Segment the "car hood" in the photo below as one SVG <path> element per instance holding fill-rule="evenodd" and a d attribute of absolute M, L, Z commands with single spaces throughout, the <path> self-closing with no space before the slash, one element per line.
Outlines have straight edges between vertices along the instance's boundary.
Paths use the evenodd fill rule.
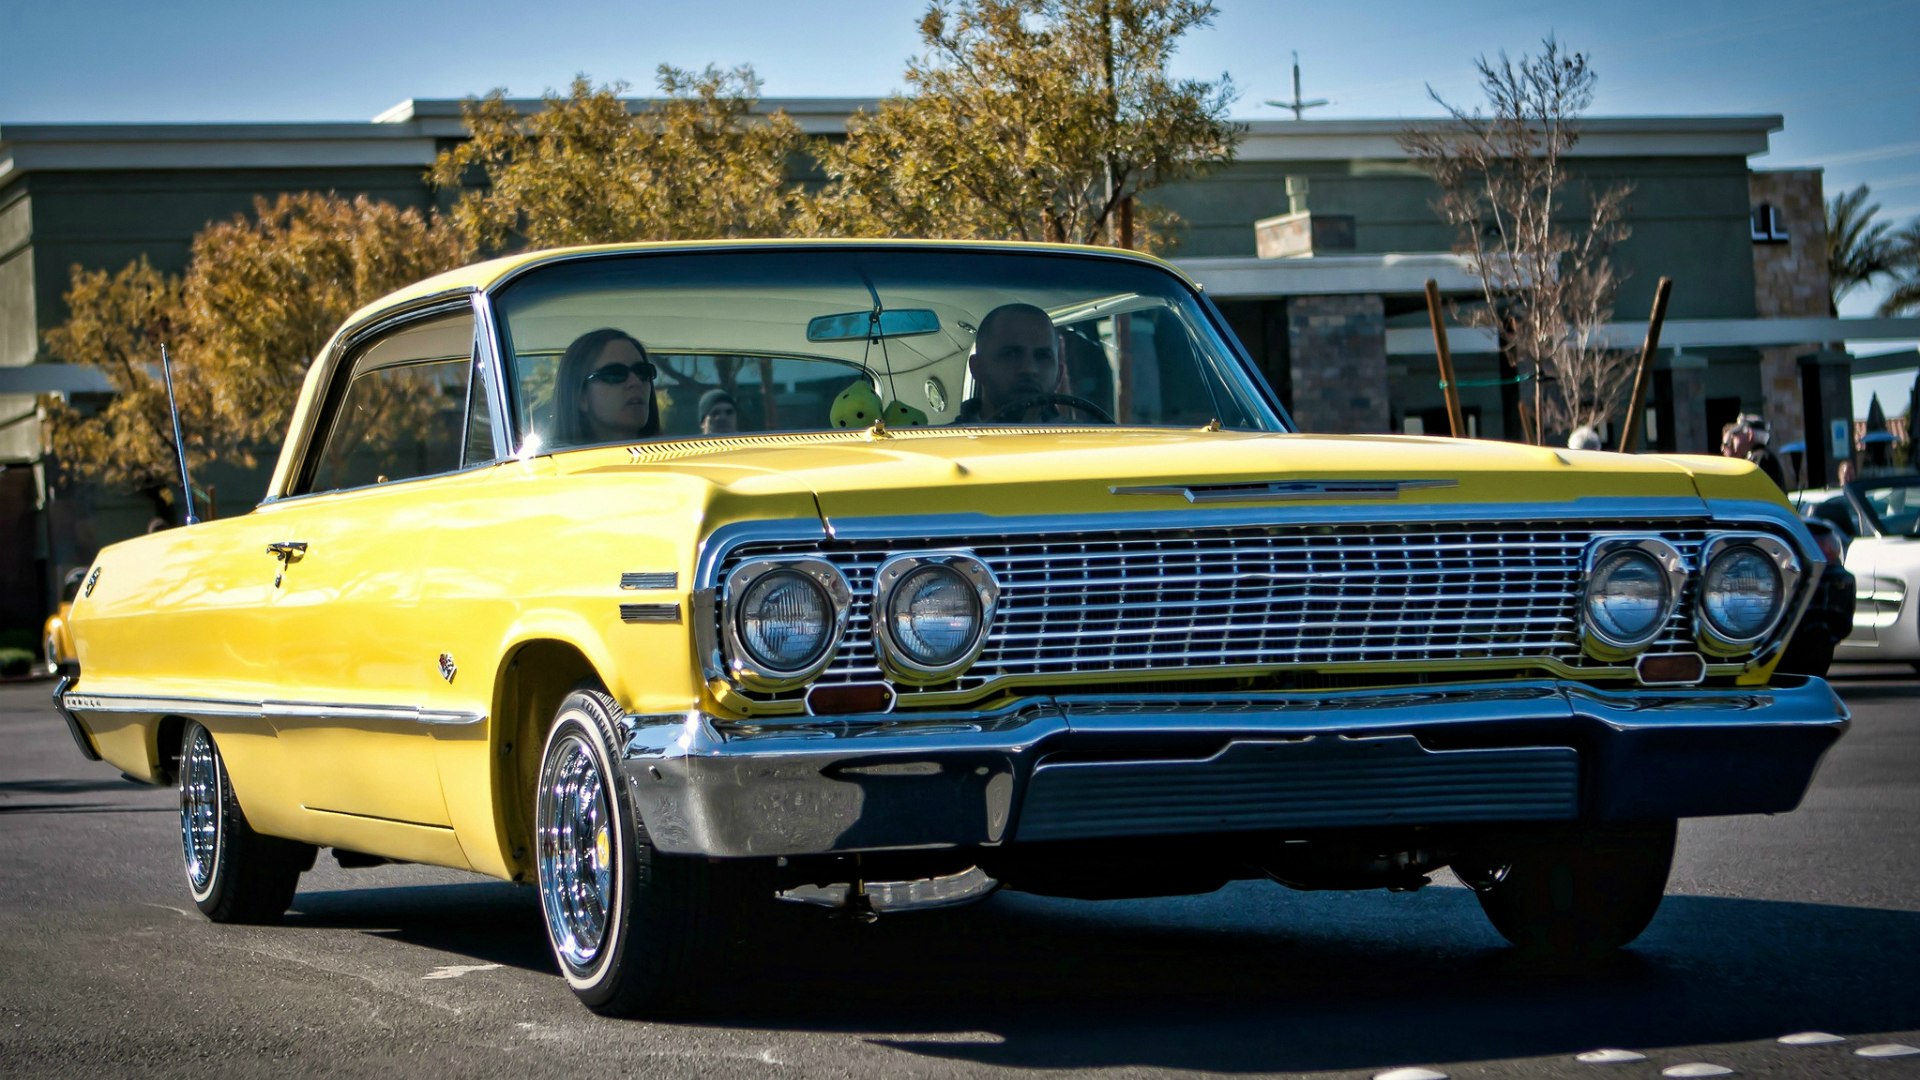
<path fill-rule="evenodd" d="M 1367 504 L 1566 503 L 1580 499 L 1700 499 L 1702 472 L 1737 481 L 1759 477 L 1759 485 L 1735 483 L 1747 497 L 1764 497 L 1771 486 L 1751 465 L 1714 458 L 1689 458 L 1574 451 L 1499 442 L 1399 436 L 1326 436 L 1191 430 L 1098 428 L 1033 431 L 916 429 L 885 436 L 843 432 L 646 444 L 626 449 L 615 463 L 601 450 L 593 470 L 647 470 L 699 478 L 738 498 L 811 492 L 828 524 L 847 518 L 967 513 L 1002 516 L 1248 506 L 1274 502 L 1275 493 L 1234 485 L 1301 484 L 1278 497 Z M 1354 481 L 1406 481 L 1383 491 L 1353 492 Z"/>

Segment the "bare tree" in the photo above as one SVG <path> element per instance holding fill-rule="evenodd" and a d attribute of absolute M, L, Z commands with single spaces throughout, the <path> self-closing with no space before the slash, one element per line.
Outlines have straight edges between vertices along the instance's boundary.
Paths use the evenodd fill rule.
<path fill-rule="evenodd" d="M 1597 190 L 1570 177 L 1565 159 L 1578 140 L 1577 118 L 1590 103 L 1596 77 L 1584 53 L 1566 51 L 1549 35 L 1539 56 L 1476 60 L 1487 108 L 1468 111 L 1449 103 L 1429 88 L 1429 95 L 1448 112 L 1452 122 L 1411 127 L 1400 135 L 1400 144 L 1431 174 L 1442 191 L 1434 209 L 1460 232 L 1455 250 L 1467 257 L 1482 286 L 1482 303 L 1460 307 L 1456 315 L 1468 325 L 1495 331 L 1513 377 L 1533 383 L 1531 437 L 1542 444 L 1548 431 L 1563 432 L 1588 424 L 1603 428 L 1621 406 L 1635 366 L 1632 353 L 1607 347 L 1599 330 L 1609 319 L 1621 279 L 1613 267 L 1611 252 L 1629 233 L 1622 219 L 1630 187 L 1618 183 Z"/>

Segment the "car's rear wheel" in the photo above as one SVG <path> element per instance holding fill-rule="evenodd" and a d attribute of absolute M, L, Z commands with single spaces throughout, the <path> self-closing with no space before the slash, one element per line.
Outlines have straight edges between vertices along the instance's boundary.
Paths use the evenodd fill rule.
<path fill-rule="evenodd" d="M 611 697 L 595 688 L 572 692 L 560 705 L 544 745 L 533 813 L 538 889 L 549 941 L 564 977 L 578 998 L 594 1012 L 619 1016 L 680 1012 L 697 1004 L 740 925 L 735 908 L 740 896 L 726 868 L 698 858 L 663 855 L 652 846 L 616 765 L 618 707 Z"/>
<path fill-rule="evenodd" d="M 1488 919 L 1506 939 L 1528 953 L 1555 958 L 1593 959 L 1629 944 L 1646 929 L 1661 902 L 1674 851 L 1675 821 L 1573 826 L 1490 837 L 1487 847 L 1455 867 L 1472 887 Z"/>
<path fill-rule="evenodd" d="M 225 765 L 212 734 L 198 722 L 189 722 L 184 728 L 179 766 L 180 822 L 185 874 L 194 903 L 211 921 L 227 923 L 256 923 L 277 921 L 290 905 L 300 873 L 311 866 L 315 851 L 311 846 L 254 833 L 234 796 Z"/>

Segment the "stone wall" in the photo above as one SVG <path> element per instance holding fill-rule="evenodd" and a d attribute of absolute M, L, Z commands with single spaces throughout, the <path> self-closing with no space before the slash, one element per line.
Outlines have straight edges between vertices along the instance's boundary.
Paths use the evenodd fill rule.
<path fill-rule="evenodd" d="M 1293 415 L 1303 431 L 1327 433 L 1377 433 L 1389 430 L 1390 409 L 1383 299 L 1379 294 L 1299 296 L 1286 300 Z"/>
<path fill-rule="evenodd" d="M 1820 170 L 1753 171 L 1748 175 L 1752 207 L 1772 206 L 1777 224 L 1786 232 L 1786 240 L 1753 241 L 1756 316 L 1763 318 L 1826 317 L 1829 313 L 1825 215 L 1822 179 Z M 1763 401 L 1758 403 L 1772 430 L 1775 447 L 1806 439 L 1807 426 L 1798 359 L 1821 348 L 1815 343 L 1761 349 L 1759 367 Z"/>

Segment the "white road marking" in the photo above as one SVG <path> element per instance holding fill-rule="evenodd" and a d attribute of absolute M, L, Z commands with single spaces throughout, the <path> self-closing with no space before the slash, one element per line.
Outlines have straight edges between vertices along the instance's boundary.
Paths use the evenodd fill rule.
<path fill-rule="evenodd" d="M 184 909 L 175 906 L 148 902 L 141 902 L 142 906 L 146 906 L 176 913 L 184 918 L 195 921 L 201 921 L 201 917 Z"/>
<path fill-rule="evenodd" d="M 1879 1044 L 1862 1048 L 1855 1051 L 1857 1056 L 1873 1058 L 1884 1058 L 1899 1057 L 1920 1054 L 1920 1048 L 1901 1044 Z"/>
<path fill-rule="evenodd" d="M 1844 1037 L 1825 1032 L 1815 1031 L 1810 1031 L 1782 1036 L 1776 1041 L 1780 1044 L 1794 1046 L 1804 1046 L 1823 1045 L 1846 1042 Z"/>
<path fill-rule="evenodd" d="M 441 980 L 458 978 L 470 973 L 499 969 L 502 965 L 496 964 L 479 964 L 477 965 L 454 965 L 439 967 L 432 972 L 421 977 L 423 981 L 428 980 Z"/>
<path fill-rule="evenodd" d="M 1594 1050 L 1576 1055 L 1576 1060 L 1585 1063 L 1605 1064 L 1634 1062 L 1646 1060 L 1646 1055 L 1630 1050 L 1609 1048 Z"/>
<path fill-rule="evenodd" d="M 408 1000 L 460 1016 L 462 1009 L 408 992 L 400 987 L 387 985 L 371 976 L 326 965 L 312 959 L 247 944 L 227 944 L 216 935 L 207 942 L 215 947 L 300 965 L 340 977 L 357 980 L 382 992 L 402 997 Z M 378 1007 L 367 1003 L 377 1014 Z"/>
<path fill-rule="evenodd" d="M 1732 1075 L 1735 1071 L 1728 1067 L 1702 1062 L 1696 1062 L 1672 1066 L 1663 1070 L 1661 1076 L 1677 1078 L 1707 1077 Z"/>
<path fill-rule="evenodd" d="M 1375 1075 L 1374 1080 L 1448 1080 L 1448 1074 L 1423 1067 L 1405 1067 L 1387 1071 Z"/>

